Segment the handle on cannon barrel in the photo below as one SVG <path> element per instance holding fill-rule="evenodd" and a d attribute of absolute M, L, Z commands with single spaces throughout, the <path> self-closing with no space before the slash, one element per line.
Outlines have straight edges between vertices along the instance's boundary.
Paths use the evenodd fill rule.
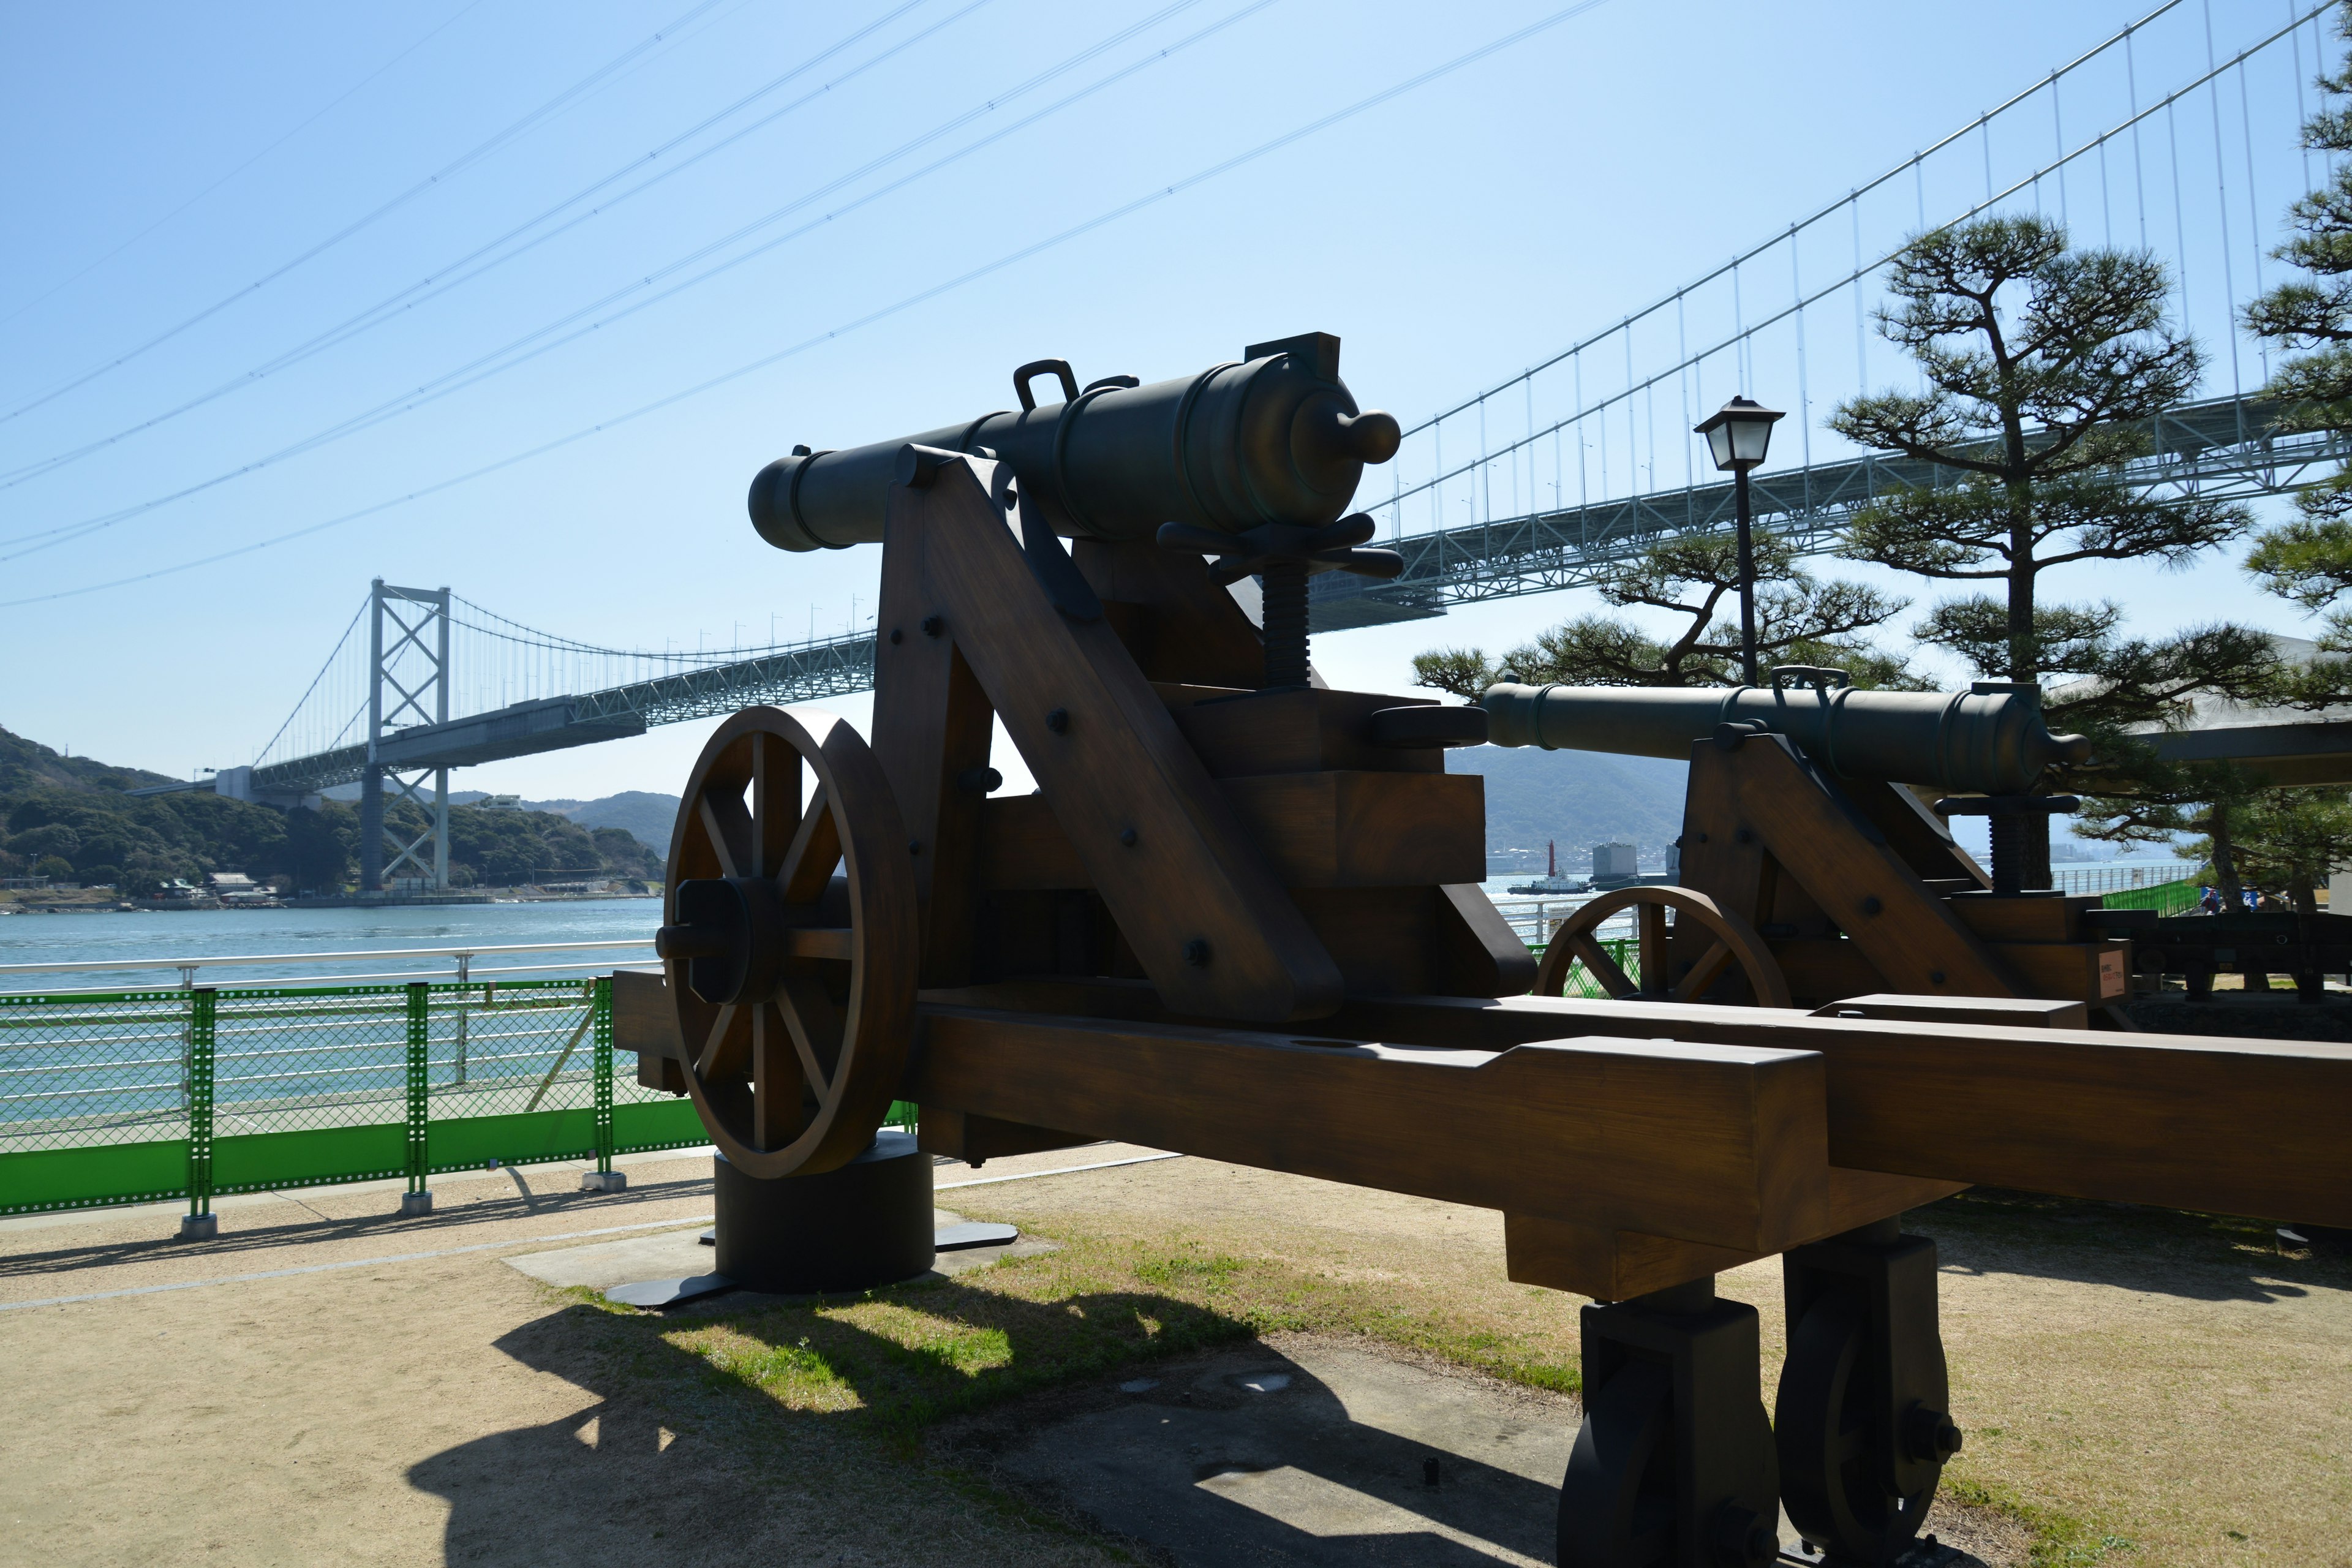
<path fill-rule="evenodd" d="M 1080 394 L 1073 369 L 1068 361 L 1056 358 L 1034 361 L 1016 369 L 1013 377 L 1017 397 L 1024 413 L 1034 412 L 1036 406 L 1031 383 L 1035 376 L 1050 372 L 1056 376 L 1063 389 L 1065 404 L 1076 402 Z"/>

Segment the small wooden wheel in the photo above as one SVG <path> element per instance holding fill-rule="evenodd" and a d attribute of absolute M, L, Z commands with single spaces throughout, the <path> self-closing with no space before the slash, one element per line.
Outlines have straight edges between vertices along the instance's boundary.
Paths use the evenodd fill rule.
<path fill-rule="evenodd" d="M 1570 964 L 1580 961 L 1612 999 L 1689 1002 L 1702 995 L 1737 961 L 1760 1006 L 1790 1007 L 1792 1001 L 1784 977 L 1763 940 L 1743 918 L 1723 909 L 1705 894 L 1674 886 L 1634 886 L 1602 894 L 1576 910 L 1550 936 L 1533 988 L 1538 995 L 1562 995 Z M 1603 921 L 1630 906 L 1635 909 L 1641 984 L 1631 980 L 1592 933 Z M 1716 939 L 1677 984 L 1667 986 L 1667 911 L 1675 911 L 1679 924 L 1695 921 Z"/>
<path fill-rule="evenodd" d="M 847 723 L 820 710 L 751 707 L 736 713 L 711 737 L 689 778 L 673 837 L 663 925 L 657 940 L 685 1043 L 684 1075 L 702 1121 L 729 1161 L 756 1178 L 821 1173 L 840 1167 L 869 1146 L 898 1087 L 909 1047 L 919 954 L 916 889 L 905 830 L 889 784 L 866 743 Z"/>

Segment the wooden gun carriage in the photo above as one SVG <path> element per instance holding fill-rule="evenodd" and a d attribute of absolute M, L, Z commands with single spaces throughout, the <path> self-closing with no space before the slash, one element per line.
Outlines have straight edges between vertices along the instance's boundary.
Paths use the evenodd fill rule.
<path fill-rule="evenodd" d="M 1583 1311 L 1587 1415 L 1562 1493 L 1562 1563 L 1759 1564 L 1772 1559 L 1778 1503 L 1837 1561 L 1884 1562 L 1912 1535 L 1958 1435 L 1935 1325 L 1933 1245 L 1898 1233 L 1899 1214 L 1971 1184 L 2352 1224 L 2352 1049 L 2090 1033 L 1992 989 L 1841 1000 L 1834 1011 L 1531 996 L 1538 965 L 1484 896 L 1483 780 L 1443 771 L 1444 749 L 1485 739 L 1484 712 L 1314 685 L 1306 657 L 1305 579 L 1311 569 L 1390 570 L 1344 509 L 1361 467 L 1394 451 L 1395 422 L 1359 411 L 1337 376 L 1338 342 L 1317 334 L 1265 345 L 1187 382 L 1076 384 L 1066 365 L 1024 367 L 1021 413 L 844 454 L 800 452 L 762 474 L 751 500 L 762 533 L 787 547 L 883 542 L 873 742 L 817 710 L 745 710 L 714 734 L 687 788 L 672 847 L 663 977 L 616 975 L 616 1045 L 638 1051 L 640 1081 L 691 1096 L 730 1167 L 782 1191 L 831 1179 L 868 1149 L 893 1099 L 919 1102 L 921 1148 L 972 1161 L 1110 1138 L 1501 1211 L 1512 1279 L 1596 1298 Z M 1754 1310 L 1714 1296 L 1717 1272 L 1785 1252 L 1793 1330 L 1774 1429 L 1762 1413 Z M 1037 795 L 1004 797 L 990 759 L 998 721 L 1038 783 Z M 1032 407 L 1026 380 L 1052 369 L 1065 403 Z"/>

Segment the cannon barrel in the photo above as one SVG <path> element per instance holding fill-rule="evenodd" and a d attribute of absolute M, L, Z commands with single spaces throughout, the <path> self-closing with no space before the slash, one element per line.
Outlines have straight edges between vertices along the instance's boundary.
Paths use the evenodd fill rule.
<path fill-rule="evenodd" d="M 1390 414 L 1361 411 L 1338 374 L 1339 339 L 1311 333 L 1245 349 L 1244 363 L 1219 364 L 1193 376 L 1144 385 L 1127 376 L 1097 381 L 1081 391 L 1066 362 L 1042 361 L 1014 372 L 1023 410 L 996 412 L 962 424 L 843 450 L 813 452 L 804 447 L 761 468 L 750 489 L 749 509 L 756 530 L 771 543 L 792 552 L 881 541 L 887 490 L 906 445 L 992 455 L 1012 466 L 1028 505 L 1039 507 L 1059 534 L 1110 540 L 1148 539 L 1171 521 L 1236 535 L 1271 522 L 1319 528 L 1343 514 L 1366 464 L 1385 462 L 1398 449 L 1399 426 Z M 1049 373 L 1060 382 L 1064 401 L 1033 407 L 1029 381 Z"/>
<path fill-rule="evenodd" d="M 2089 761 L 2091 742 L 2080 735 L 2052 735 L 2032 689 L 1983 681 L 1964 693 L 1859 690 L 1847 686 L 1775 685 L 1771 688 L 1690 689 L 1496 685 L 1483 694 L 1492 743 L 1686 759 L 1693 746 L 1727 723 L 1757 723 L 1794 742 L 1816 764 L 1843 776 L 1924 784 L 1952 792 L 2011 795 L 2027 792 L 2050 764 Z"/>

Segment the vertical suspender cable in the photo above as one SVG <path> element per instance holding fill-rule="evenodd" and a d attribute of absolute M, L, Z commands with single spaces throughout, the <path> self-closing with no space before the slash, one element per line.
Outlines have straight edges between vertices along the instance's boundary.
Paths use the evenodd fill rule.
<path fill-rule="evenodd" d="M 1475 483 L 1477 488 L 1474 495 L 1483 502 L 1476 508 L 1481 523 L 1491 520 L 1491 453 L 1486 426 L 1486 398 L 1482 395 L 1477 403 L 1480 458 Z"/>
<path fill-rule="evenodd" d="M 2309 144 L 2300 134 L 2308 119 L 2304 89 L 2305 82 L 2300 48 L 2300 29 L 2298 25 L 2290 37 L 2290 42 L 2295 94 L 2298 142 L 2301 152 L 2304 190 L 2308 193 L 2312 187 L 2312 180 Z M 2287 7 L 2292 19 L 2294 10 L 2294 0 L 2287 0 Z"/>
<path fill-rule="evenodd" d="M 1580 349 L 1573 355 L 1572 365 L 1575 405 L 1579 412 L 1575 424 L 1579 443 L 1580 492 L 1580 509 L 1589 509 L 1590 503 L 1585 434 L 1582 428 L 1585 406 L 1581 390 Z"/>
<path fill-rule="evenodd" d="M 1853 233 L 1854 281 L 1852 285 L 1853 289 L 1857 361 L 1857 395 L 1864 395 L 1868 391 L 1866 347 L 1865 311 L 1861 277 L 1863 267 L 1862 246 L 1859 221 L 1859 203 L 1857 192 L 1849 200 Z"/>
<path fill-rule="evenodd" d="M 2103 135 L 2097 140 L 2098 173 L 2103 227 L 2103 245 L 2109 249 L 2114 248 L 2114 239 L 2107 160 L 2107 137 Z"/>
<path fill-rule="evenodd" d="M 2242 54 L 2236 68 L 2241 99 L 2242 130 L 2245 149 L 2253 293 L 2258 299 L 2263 291 L 2261 209 L 2255 181 L 2255 168 L 2245 58 Z M 2256 344 L 2263 382 L 2269 382 L 2268 340 L 2258 339 Z M 2213 90 L 2219 95 L 2218 82 Z"/>
<path fill-rule="evenodd" d="M 2136 205 L 2138 221 L 2139 247 L 2145 252 L 2148 249 L 2143 163 L 2140 136 L 2140 121 L 2137 102 L 2136 61 L 2133 45 L 2136 29 L 2126 28 L 2125 37 L 2135 184 Z"/>
<path fill-rule="evenodd" d="M 1744 323 L 1744 308 L 1740 265 L 1735 261 L 1731 271 L 1735 312 L 1735 374 L 1738 383 L 1734 394 L 1743 395 L 1753 387 L 1748 342 Z"/>
<path fill-rule="evenodd" d="M 1800 389 L 1799 408 L 1801 444 L 1801 460 L 1804 468 L 1803 503 L 1809 517 L 1811 511 L 1812 468 L 1810 444 L 1811 420 L 1803 290 L 1801 279 L 1796 228 L 1792 224 L 1790 234 L 1792 294 L 1795 301 L 1794 330 Z"/>
<path fill-rule="evenodd" d="M 1681 416 L 1682 443 L 1685 458 L 1687 518 L 1690 493 L 1695 484 L 1695 470 L 1689 433 L 1694 425 L 1688 359 L 1684 291 L 1678 290 L 1675 296 L 1678 363 L 1677 374 L 1682 403 Z"/>
<path fill-rule="evenodd" d="M 1639 493 L 1642 487 L 1639 482 L 1640 462 L 1635 416 L 1632 400 L 1635 383 L 1631 338 L 1631 320 L 1629 316 L 1621 328 L 1624 351 L 1626 380 L 1625 415 L 1628 441 L 1628 476 L 1629 496 Z"/>
<path fill-rule="evenodd" d="M 2237 400 L 2236 418 L 2238 441 L 2242 446 L 2246 439 L 2239 336 L 2235 328 L 2235 296 L 2232 261 L 2229 255 L 2230 216 L 2227 200 L 2225 155 L 2220 116 L 2220 84 L 2218 79 L 2206 83 L 2212 125 L 2219 223 L 2216 233 L 2224 275 L 2224 331 L 2229 341 L 2233 395 Z M 2209 72 L 2215 68 L 2210 0 L 2204 0 L 2203 10 Z"/>
<path fill-rule="evenodd" d="M 1522 378 L 1526 424 L 1526 454 L 1528 482 L 1527 513 L 1532 515 L 1541 510 L 1538 500 L 1539 489 L 1536 474 L 1537 451 L 1533 444 L 1536 437 L 1532 409 L 1532 373 Z"/>
<path fill-rule="evenodd" d="M 2060 73 L 2053 68 L 2049 79 L 2052 96 L 2057 181 L 2062 226 L 2071 226 L 2067 184 L 2066 152 L 2063 132 L 2062 90 Z"/>
<path fill-rule="evenodd" d="M 2185 214 L 2180 191 L 2179 161 L 2175 105 L 2169 101 L 2165 105 L 2176 231 L 2176 241 L 2180 265 L 2180 318 L 2185 327 L 2190 318 L 2189 259 L 2185 233 Z"/>

